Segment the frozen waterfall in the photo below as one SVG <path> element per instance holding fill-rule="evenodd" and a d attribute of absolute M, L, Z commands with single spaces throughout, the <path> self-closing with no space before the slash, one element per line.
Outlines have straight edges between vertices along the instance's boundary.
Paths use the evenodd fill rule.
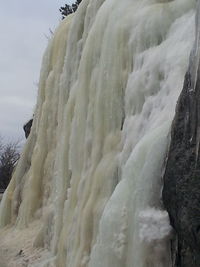
<path fill-rule="evenodd" d="M 32 129 L 15 172 L 2 200 L 0 210 L 1 242 L 9 247 L 15 246 L 24 253 L 12 262 L 8 262 L 8 266 L 22 266 L 23 261 L 30 267 L 171 267 L 169 243 L 172 234 L 167 212 L 163 210 L 161 198 L 162 182 L 162 172 L 169 140 L 169 133 L 172 120 L 174 116 L 176 103 L 183 85 L 184 76 L 188 66 L 189 55 L 194 41 L 195 33 L 194 29 L 196 0 L 83 0 L 75 14 L 69 16 L 61 23 L 50 42 L 43 58 L 37 102 Z"/>

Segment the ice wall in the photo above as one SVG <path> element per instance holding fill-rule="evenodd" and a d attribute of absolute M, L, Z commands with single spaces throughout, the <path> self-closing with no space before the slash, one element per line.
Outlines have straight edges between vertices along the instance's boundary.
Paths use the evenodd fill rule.
<path fill-rule="evenodd" d="M 32 229 L 35 235 L 33 246 L 46 248 L 50 252 L 44 261 L 33 263 L 29 262 L 29 266 L 58 267 L 166 267 L 170 266 L 169 240 L 171 235 L 171 230 L 167 213 L 162 208 L 161 195 L 162 179 L 162 168 L 168 143 L 168 135 L 178 96 L 182 88 L 184 75 L 188 65 L 188 60 L 194 37 L 194 17 L 196 0 L 178 0 L 170 1 L 146 0 L 83 0 L 76 13 L 63 21 L 56 32 L 45 53 L 41 73 L 37 103 L 32 129 L 19 163 L 0 206 L 0 225 L 21 229 L 22 233 L 27 229 Z"/>

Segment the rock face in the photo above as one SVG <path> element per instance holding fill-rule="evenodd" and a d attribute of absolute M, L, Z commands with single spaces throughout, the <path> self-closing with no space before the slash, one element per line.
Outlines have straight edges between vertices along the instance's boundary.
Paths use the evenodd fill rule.
<path fill-rule="evenodd" d="M 28 121 L 23 127 L 25 134 L 25 136 L 27 139 L 30 133 L 33 121 L 33 119 L 32 119 Z"/>
<path fill-rule="evenodd" d="M 199 20 L 200 15 L 199 3 L 198 1 L 196 23 L 196 39 L 194 48 L 191 54 L 189 68 L 185 76 L 184 86 L 177 105 L 176 112 L 172 127 L 171 138 L 171 142 L 169 150 L 164 179 L 163 198 L 164 204 L 169 213 L 172 226 L 174 227 L 176 234 L 176 241 L 174 241 L 172 252 L 173 252 L 173 266 L 180 267 L 200 267 L 200 156 L 199 152 L 200 138 L 200 96 L 199 49 L 199 39 L 200 25 Z"/>
<path fill-rule="evenodd" d="M 198 152 L 199 148 L 199 121 L 200 117 L 199 100 L 199 95 L 200 85 L 198 80 L 196 89 L 198 90 L 190 93 L 189 88 L 191 84 L 191 76 L 189 72 L 186 74 L 184 88 L 178 103 L 176 116 L 174 122 L 171 137 L 172 137 L 164 179 L 163 199 L 165 207 L 166 207 L 169 213 L 172 225 L 176 230 L 178 241 L 176 260 L 175 266 L 181 267 L 192 266 L 200 266 L 200 183 L 200 160 Z"/>

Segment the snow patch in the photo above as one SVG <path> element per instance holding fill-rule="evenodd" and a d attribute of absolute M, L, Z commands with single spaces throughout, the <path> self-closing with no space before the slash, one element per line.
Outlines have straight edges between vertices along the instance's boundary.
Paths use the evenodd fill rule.
<path fill-rule="evenodd" d="M 160 241 L 167 238 L 167 239 L 171 236 L 172 230 L 172 228 L 169 221 L 169 217 L 167 211 L 155 209 L 156 208 L 149 208 L 139 213 L 139 221 L 140 225 L 139 236 L 141 241 L 149 244 L 156 241 Z"/>

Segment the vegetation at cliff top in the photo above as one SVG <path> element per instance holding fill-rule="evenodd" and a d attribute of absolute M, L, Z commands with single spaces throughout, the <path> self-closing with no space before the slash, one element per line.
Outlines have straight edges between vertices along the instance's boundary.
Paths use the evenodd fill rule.
<path fill-rule="evenodd" d="M 62 19 L 63 19 L 70 14 L 75 12 L 77 9 L 82 0 L 76 0 L 76 2 L 71 5 L 65 4 L 66 5 L 62 7 L 58 10 L 60 11 L 62 15 Z"/>

